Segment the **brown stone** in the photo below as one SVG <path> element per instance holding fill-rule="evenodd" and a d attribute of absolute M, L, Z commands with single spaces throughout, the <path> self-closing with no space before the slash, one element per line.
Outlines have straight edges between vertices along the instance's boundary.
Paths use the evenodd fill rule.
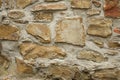
<path fill-rule="evenodd" d="M 66 54 L 61 48 L 54 46 L 47 46 L 49 47 L 45 46 L 41 46 L 37 44 L 33 43 L 24 43 L 20 45 L 20 51 L 24 58 L 24 59 L 28 59 L 33 58 L 33 59 L 38 58 L 42 58 L 55 59 L 57 58 L 62 59 L 66 56 Z"/>
<path fill-rule="evenodd" d="M 88 20 L 89 26 L 87 32 L 89 35 L 97 36 L 102 37 L 107 37 L 111 35 L 112 33 L 112 29 L 111 28 L 112 24 L 112 20 L 111 19 L 97 18 L 91 18 Z"/>
<path fill-rule="evenodd" d="M 22 24 L 27 24 L 29 22 L 27 20 L 17 19 L 13 20 L 15 23 Z"/>
<path fill-rule="evenodd" d="M 106 17 L 119 18 L 120 18 L 120 11 L 119 0 L 105 0 L 104 10 L 105 14 Z"/>
<path fill-rule="evenodd" d="M 26 74 L 30 74 L 33 73 L 33 69 L 32 66 L 29 65 L 22 60 L 21 60 L 17 58 L 16 57 L 17 70 L 17 72 L 20 74 L 24 74 L 22 73 Z"/>
<path fill-rule="evenodd" d="M 104 46 L 104 43 L 101 39 L 97 38 L 99 39 L 94 39 L 93 41 L 95 44 L 101 48 L 105 47 Z"/>
<path fill-rule="evenodd" d="M 49 27 L 45 24 L 36 23 L 32 23 L 27 25 L 27 29 L 26 29 L 28 33 L 34 36 L 42 42 L 47 43 L 49 43 L 51 40 L 51 35 Z"/>
<path fill-rule="evenodd" d="M 0 0 L 0 9 L 2 5 L 2 0 Z"/>
<path fill-rule="evenodd" d="M 47 10 L 51 11 L 62 10 L 66 10 L 67 8 L 67 6 L 63 3 L 42 3 L 44 4 L 39 4 L 35 5 L 32 9 L 32 11 L 45 11 L 43 10 L 49 11 Z"/>
<path fill-rule="evenodd" d="M 62 0 L 44 0 L 47 2 L 53 2 L 60 1 Z"/>
<path fill-rule="evenodd" d="M 18 8 L 24 8 L 33 3 L 39 0 L 16 0 L 16 4 Z"/>
<path fill-rule="evenodd" d="M 82 24 L 82 18 L 78 17 L 76 18 L 67 18 L 60 20 L 57 24 L 56 29 L 56 33 L 55 42 L 61 42 L 70 43 L 71 44 L 84 46 L 85 44 L 85 36 L 86 38 L 85 33 L 84 26 Z"/>
<path fill-rule="evenodd" d="M 102 62 L 107 60 L 107 58 L 106 58 L 100 53 L 96 51 L 90 50 L 81 50 L 79 54 L 77 56 L 78 59 L 81 59 L 91 61 L 98 62 Z"/>
<path fill-rule="evenodd" d="M 87 14 L 91 16 L 94 15 L 99 15 L 101 11 L 97 9 L 89 9 L 87 12 Z"/>
<path fill-rule="evenodd" d="M 11 10 L 10 12 L 9 10 L 8 17 L 9 17 L 13 19 L 19 19 L 25 16 L 24 12 L 17 10 L 19 11 L 15 10 Z"/>
<path fill-rule="evenodd" d="M 91 0 L 71 0 L 72 9 L 73 8 L 90 8 L 91 6 Z"/>
<path fill-rule="evenodd" d="M 95 7 L 100 7 L 101 5 L 101 3 L 99 1 L 95 0 L 93 0 L 92 3 L 93 3 Z"/>
<path fill-rule="evenodd" d="M 112 68 L 108 69 L 104 69 L 96 70 L 94 74 L 93 75 L 94 79 L 97 80 L 118 80 L 117 77 L 117 70 L 115 69 L 110 69 Z"/>
<path fill-rule="evenodd" d="M 19 32 L 18 28 L 14 27 L 10 25 L 2 25 L 1 23 L 0 28 L 0 39 L 9 40 L 18 40 L 19 38 Z"/>
<path fill-rule="evenodd" d="M 53 17 L 53 14 L 50 12 L 42 12 L 36 11 L 38 12 L 33 12 L 35 22 L 36 21 L 48 22 L 52 21 Z"/>

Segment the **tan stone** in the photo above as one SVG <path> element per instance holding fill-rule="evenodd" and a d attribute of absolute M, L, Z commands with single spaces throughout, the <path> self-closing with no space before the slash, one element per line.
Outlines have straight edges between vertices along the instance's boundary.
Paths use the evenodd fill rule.
<path fill-rule="evenodd" d="M 2 5 L 2 0 L 0 0 L 0 9 Z"/>
<path fill-rule="evenodd" d="M 92 4 L 93 3 L 95 7 L 100 7 L 101 5 L 101 3 L 100 2 L 96 0 L 92 0 Z"/>
<path fill-rule="evenodd" d="M 28 33 L 34 36 L 42 42 L 43 42 L 46 43 L 44 42 L 49 43 L 51 40 L 51 35 L 49 27 L 45 24 L 36 23 L 32 23 L 27 25 L 27 29 L 26 29 Z"/>
<path fill-rule="evenodd" d="M 106 58 L 100 53 L 96 51 L 90 50 L 81 50 L 79 54 L 77 56 L 78 59 L 81 59 L 91 61 L 98 62 L 102 62 L 107 60 L 107 58 Z"/>
<path fill-rule="evenodd" d="M 94 74 L 93 75 L 94 79 L 107 80 L 118 80 L 117 77 L 117 72 L 116 74 L 117 70 L 115 69 L 99 69 L 101 70 L 96 70 Z"/>
<path fill-rule="evenodd" d="M 25 16 L 24 12 L 17 10 L 19 11 L 15 10 L 11 10 L 10 12 L 9 10 L 8 17 L 9 17 L 13 19 L 17 19 L 21 18 Z"/>
<path fill-rule="evenodd" d="M 112 33 L 112 29 L 111 28 L 112 24 L 112 20 L 111 19 L 97 18 L 91 18 L 88 20 L 89 26 L 87 32 L 89 35 L 97 36 L 102 37 L 107 37 L 111 35 Z"/>
<path fill-rule="evenodd" d="M 82 18 L 78 17 L 76 18 L 67 18 L 60 20 L 57 24 L 56 29 L 56 33 L 55 42 L 61 42 L 70 43 L 71 44 L 84 46 L 85 44 L 85 36 L 86 38 L 85 33 L 84 26 L 82 24 Z"/>
<path fill-rule="evenodd" d="M 44 4 L 39 4 L 35 5 L 32 9 L 32 11 L 39 11 L 44 10 L 49 11 L 47 10 L 51 11 L 54 10 L 52 11 L 61 10 L 66 10 L 67 9 L 67 5 L 66 7 L 65 3 L 42 3 Z"/>
<path fill-rule="evenodd" d="M 91 0 L 71 0 L 72 9 L 73 8 L 90 8 L 91 6 Z"/>
<path fill-rule="evenodd" d="M 94 39 L 93 41 L 95 44 L 101 48 L 105 47 L 104 46 L 104 43 L 101 39 L 97 38 L 99 39 Z"/>
<path fill-rule="evenodd" d="M 20 74 L 24 74 L 22 73 L 26 74 L 30 74 L 33 73 L 33 69 L 32 66 L 29 65 L 22 60 L 21 60 L 17 58 L 16 57 L 17 70 L 17 72 Z"/>
<path fill-rule="evenodd" d="M 60 1 L 62 0 L 44 0 L 47 2 L 53 2 Z"/>
<path fill-rule="evenodd" d="M 22 43 L 20 46 L 20 51 L 24 58 L 24 59 L 28 59 L 33 58 L 33 59 L 38 58 L 42 58 L 55 59 L 57 58 L 62 59 L 66 56 L 66 54 L 61 48 L 54 46 L 41 46 L 37 44 L 33 43 Z"/>
<path fill-rule="evenodd" d="M 91 16 L 94 15 L 99 15 L 101 11 L 97 9 L 89 9 L 87 12 L 87 14 Z"/>
<path fill-rule="evenodd" d="M 10 25 L 2 25 L 1 23 L 0 28 L 0 39 L 11 40 L 18 40 L 19 38 L 19 32 L 18 28 L 14 27 Z"/>
<path fill-rule="evenodd" d="M 20 8 L 24 8 L 33 3 L 39 0 L 16 0 L 17 7 Z"/>
<path fill-rule="evenodd" d="M 36 11 L 38 12 L 33 12 L 35 22 L 36 21 L 48 22 L 52 21 L 53 17 L 53 14 L 50 12 L 42 12 Z"/>

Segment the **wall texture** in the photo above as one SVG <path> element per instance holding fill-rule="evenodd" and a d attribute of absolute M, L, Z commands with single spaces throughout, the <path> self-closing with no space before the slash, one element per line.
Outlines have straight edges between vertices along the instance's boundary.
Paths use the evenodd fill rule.
<path fill-rule="evenodd" d="M 0 0 L 0 80 L 120 80 L 120 0 Z"/>

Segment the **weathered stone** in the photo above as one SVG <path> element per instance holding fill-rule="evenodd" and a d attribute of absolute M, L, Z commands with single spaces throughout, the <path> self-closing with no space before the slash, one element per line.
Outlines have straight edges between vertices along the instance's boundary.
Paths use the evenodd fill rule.
<path fill-rule="evenodd" d="M 114 37 L 108 41 L 108 46 L 111 48 L 120 48 L 120 41 L 119 37 L 115 36 L 117 37 Z"/>
<path fill-rule="evenodd" d="M 17 58 L 16 57 L 17 70 L 17 72 L 20 74 L 24 74 L 22 73 L 26 74 L 30 74 L 33 73 L 33 69 L 32 66 L 29 65 L 22 60 L 21 60 Z"/>
<path fill-rule="evenodd" d="M 9 17 L 13 19 L 17 19 L 21 18 L 25 16 L 24 12 L 17 10 L 11 10 L 10 12 L 9 10 L 8 17 Z"/>
<path fill-rule="evenodd" d="M 81 50 L 79 54 L 77 56 L 78 60 L 79 59 L 87 60 L 97 62 L 102 62 L 107 60 L 107 58 L 106 58 L 100 53 L 96 51 L 90 50 Z"/>
<path fill-rule="evenodd" d="M 101 3 L 99 1 L 95 0 L 93 0 L 92 3 L 93 3 L 95 7 L 100 7 L 101 5 Z"/>
<path fill-rule="evenodd" d="M 62 0 L 44 0 L 47 2 L 53 2 L 60 1 Z"/>
<path fill-rule="evenodd" d="M 33 58 L 33 59 L 37 58 L 41 57 L 39 58 L 43 58 L 56 59 L 56 58 L 63 59 L 66 55 L 66 54 L 61 48 L 54 46 L 47 46 L 49 47 L 45 46 L 41 46 L 33 43 L 24 43 L 20 45 L 20 51 L 24 58 L 27 59 Z"/>
<path fill-rule="evenodd" d="M 5 3 L 4 7 L 8 9 L 13 9 L 15 7 L 14 2 L 15 4 L 15 0 L 4 0 L 4 5 Z"/>
<path fill-rule="evenodd" d="M 99 39 L 94 39 L 93 41 L 95 44 L 101 48 L 105 47 L 104 46 L 104 43 L 101 39 L 97 38 Z"/>
<path fill-rule="evenodd" d="M 10 25 L 2 25 L 1 23 L 0 28 L 0 39 L 9 40 L 18 40 L 19 38 L 19 32 L 18 28 L 14 27 Z"/>
<path fill-rule="evenodd" d="M 6 69 L 9 67 L 9 63 L 10 63 L 9 59 L 5 56 L 1 54 L 0 55 L 0 67 L 2 67 Z M 1 70 L 0 69 L 0 71 L 1 71 Z"/>
<path fill-rule="evenodd" d="M 20 8 L 24 8 L 33 3 L 39 0 L 17 0 L 16 3 L 17 7 Z"/>
<path fill-rule="evenodd" d="M 115 69 L 99 69 L 101 70 L 96 70 L 94 74 L 93 75 L 94 79 L 97 80 L 118 80 L 117 77 L 117 70 Z"/>
<path fill-rule="evenodd" d="M 32 23 L 27 25 L 27 29 L 26 29 L 28 33 L 34 36 L 42 42 L 43 42 L 46 43 L 44 42 L 49 43 L 51 40 L 51 35 L 49 27 L 45 24 L 36 23 Z"/>
<path fill-rule="evenodd" d="M 38 12 L 33 12 L 35 22 L 36 21 L 48 22 L 52 21 L 53 17 L 53 14 L 50 12 L 42 12 L 36 11 Z"/>
<path fill-rule="evenodd" d="M 71 0 L 72 9 L 73 8 L 90 8 L 91 6 L 91 0 Z"/>
<path fill-rule="evenodd" d="M 89 9 L 87 12 L 87 14 L 91 16 L 94 15 L 99 15 L 101 11 L 97 9 Z"/>
<path fill-rule="evenodd" d="M 2 0 L 0 0 L 0 9 L 2 5 Z"/>
<path fill-rule="evenodd" d="M 111 19 L 97 18 L 91 18 L 87 21 L 89 22 L 89 26 L 87 32 L 89 35 L 97 36 L 102 37 L 107 37 L 111 35 L 112 33 L 112 29 L 111 28 L 112 24 L 112 20 Z"/>
<path fill-rule="evenodd" d="M 118 54 L 120 52 L 117 50 L 108 50 L 106 54 L 113 56 Z"/>
<path fill-rule="evenodd" d="M 67 6 L 63 3 L 45 3 L 43 4 L 39 4 L 35 5 L 32 9 L 32 11 L 39 11 L 48 10 L 46 11 L 50 10 L 49 11 L 62 10 L 66 10 L 67 8 Z"/>
<path fill-rule="evenodd" d="M 20 24 L 27 24 L 29 22 L 26 20 L 18 19 L 16 19 L 14 20 L 13 21 Z"/>
<path fill-rule="evenodd" d="M 105 14 L 106 17 L 119 18 L 120 18 L 120 11 L 119 0 L 105 0 L 104 10 Z"/>
<path fill-rule="evenodd" d="M 84 46 L 85 44 L 85 36 L 86 38 L 85 33 L 84 26 L 82 24 L 82 18 L 78 17 L 76 18 L 66 18 L 62 20 L 60 20 L 57 24 L 56 29 L 56 33 L 55 42 L 64 42 L 76 45 L 79 45 Z"/>
<path fill-rule="evenodd" d="M 120 27 L 116 27 L 115 29 L 114 27 L 114 32 L 118 34 L 120 34 Z"/>

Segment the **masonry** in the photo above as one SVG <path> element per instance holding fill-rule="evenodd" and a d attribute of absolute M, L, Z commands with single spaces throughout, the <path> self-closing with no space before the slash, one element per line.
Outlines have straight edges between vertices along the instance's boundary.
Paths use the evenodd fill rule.
<path fill-rule="evenodd" d="M 0 0 L 0 80 L 120 80 L 120 0 Z"/>

